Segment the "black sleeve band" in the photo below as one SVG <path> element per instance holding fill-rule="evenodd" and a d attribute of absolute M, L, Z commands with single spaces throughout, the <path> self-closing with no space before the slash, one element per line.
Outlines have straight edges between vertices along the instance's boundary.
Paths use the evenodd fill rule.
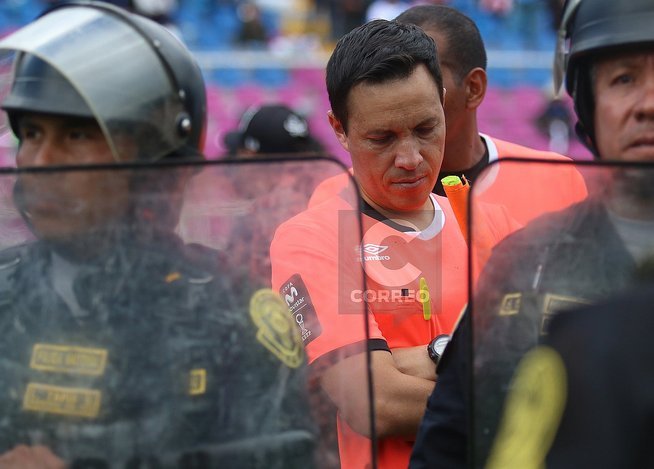
<path fill-rule="evenodd" d="M 373 351 L 386 351 L 391 352 L 385 339 L 368 339 L 370 340 L 356 342 L 333 350 L 316 359 L 311 365 L 311 367 L 314 373 L 320 373 L 337 362 L 345 358 L 361 353 L 366 352 L 364 347 L 367 343 L 368 350 Z"/>

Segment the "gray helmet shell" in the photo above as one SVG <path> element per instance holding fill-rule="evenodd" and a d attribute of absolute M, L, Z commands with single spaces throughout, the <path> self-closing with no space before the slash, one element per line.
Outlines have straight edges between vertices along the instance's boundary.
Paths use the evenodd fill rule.
<path fill-rule="evenodd" d="M 206 97 L 203 76 L 193 56 L 183 43 L 162 25 L 106 3 L 78 1 L 64 4 L 48 10 L 38 19 L 0 41 L 0 49 L 15 52 L 13 87 L 1 105 L 9 114 L 11 125 L 15 132 L 15 117 L 22 112 L 35 112 L 95 118 L 100 125 L 117 159 L 123 159 L 113 144 L 118 133 L 130 133 L 140 148 L 139 158 L 152 160 L 177 155 L 198 155 L 202 150 L 206 119 Z M 41 37 L 53 38 L 45 42 Z"/>

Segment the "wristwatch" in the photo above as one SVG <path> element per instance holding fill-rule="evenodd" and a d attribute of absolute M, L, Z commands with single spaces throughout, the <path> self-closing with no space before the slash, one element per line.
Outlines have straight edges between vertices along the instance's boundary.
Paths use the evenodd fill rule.
<path fill-rule="evenodd" d="M 428 354 L 431 359 L 437 366 L 446 346 L 450 340 L 450 335 L 444 334 L 436 336 L 428 345 L 427 350 Z"/>

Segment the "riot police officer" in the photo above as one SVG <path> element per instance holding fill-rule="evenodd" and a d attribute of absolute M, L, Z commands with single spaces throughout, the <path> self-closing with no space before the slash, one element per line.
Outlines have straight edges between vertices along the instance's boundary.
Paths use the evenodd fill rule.
<path fill-rule="evenodd" d="M 561 311 L 599 300 L 631 284 L 638 267 L 653 250 L 653 224 L 654 100 L 654 34 L 650 25 L 654 17 L 654 7 L 649 0 L 618 2 L 607 0 L 566 1 L 561 27 L 556 70 L 559 83 L 564 80 L 578 117 L 577 132 L 596 157 L 615 164 L 600 175 L 601 169 L 589 170 L 589 174 L 601 177 L 587 199 L 562 211 L 542 217 L 497 245 L 480 279 L 472 298 L 472 310 L 468 310 L 447 349 L 439 366 L 439 380 L 429 401 L 414 450 L 411 467 L 463 467 L 466 463 L 466 448 L 476 467 L 484 465 L 497 432 L 504 402 L 516 366 L 522 355 L 546 336 L 550 319 Z M 521 455 L 535 456 L 532 460 L 541 465 L 552 436 L 534 432 L 530 441 L 523 440 L 502 454 L 515 459 L 494 459 L 492 467 L 529 467 L 516 458 Z M 505 434 L 524 435 L 524 428 L 509 425 Z M 513 416 L 527 423 L 536 420 L 532 414 L 520 413 Z M 556 171 L 555 167 L 543 167 L 542 171 Z"/>
<path fill-rule="evenodd" d="M 0 49 L 13 55 L 13 77 L 1 105 L 18 140 L 17 167 L 13 189 L 13 203 L 29 232 L 25 242 L 0 251 L 0 332 L 3 337 L 0 368 L 0 464 L 9 467 L 140 467 L 305 467 L 311 456 L 313 430 L 303 407 L 304 392 L 303 351 L 292 327 L 283 328 L 286 317 L 276 296 L 261 290 L 245 304 L 211 250 L 185 245 L 173 232 L 181 205 L 182 187 L 189 179 L 191 167 L 173 162 L 200 157 L 206 114 L 205 90 L 201 72 L 187 49 L 160 25 L 103 3 L 83 2 L 57 7 L 1 42 Z"/>

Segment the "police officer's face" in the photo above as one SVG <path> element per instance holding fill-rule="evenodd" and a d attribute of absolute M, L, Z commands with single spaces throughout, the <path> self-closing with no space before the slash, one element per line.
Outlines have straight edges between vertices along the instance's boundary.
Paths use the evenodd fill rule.
<path fill-rule="evenodd" d="M 19 181 L 19 202 L 37 235 L 48 238 L 60 238 L 95 228 L 115 218 L 125 210 L 128 193 L 128 182 L 126 172 L 78 171 L 21 174 Z M 96 122 L 92 120 L 39 114 L 25 114 L 19 118 L 20 146 L 17 153 L 17 164 L 19 168 L 69 165 L 106 164 L 115 161 L 109 146 Z"/>
<path fill-rule="evenodd" d="M 443 157 L 445 134 L 445 122 L 442 105 L 436 83 L 424 65 L 419 65 L 408 78 L 395 80 L 376 84 L 364 82 L 357 85 L 351 89 L 347 102 L 349 117 L 347 130 L 330 112 L 330 122 L 341 144 L 351 155 L 355 175 L 361 187 L 364 198 L 376 208 L 396 212 L 414 211 L 430 207 L 429 195 L 436 181 Z"/>
<path fill-rule="evenodd" d="M 595 67 L 594 88 L 595 106 L 595 131 L 599 154 L 605 159 L 616 159 L 625 161 L 654 162 L 654 50 L 637 52 L 623 53 L 598 61 Z"/>
<path fill-rule="evenodd" d="M 62 117 L 39 114 L 27 113 L 19 119 L 19 136 L 21 143 L 17 155 L 17 167 L 32 167 L 77 164 L 95 164 L 110 163 L 114 161 L 113 155 L 99 126 L 94 120 L 68 117 Z"/>

